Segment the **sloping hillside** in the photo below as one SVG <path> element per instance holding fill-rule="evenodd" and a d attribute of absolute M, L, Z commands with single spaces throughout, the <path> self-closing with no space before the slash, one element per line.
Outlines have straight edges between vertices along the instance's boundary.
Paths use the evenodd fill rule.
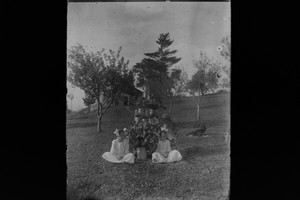
<path fill-rule="evenodd" d="M 230 108 L 229 107 L 230 99 L 230 94 L 216 94 L 212 95 L 204 96 L 201 102 L 200 111 L 200 120 L 205 121 L 208 125 L 212 123 L 216 125 L 220 123 L 224 123 L 229 121 Z M 172 108 L 170 114 L 175 121 L 192 121 L 196 119 L 196 106 L 194 101 L 192 97 L 186 97 L 177 99 L 173 103 Z M 127 110 L 133 110 L 133 107 L 127 107 L 127 108 L 122 105 L 117 105 L 119 106 L 114 106 L 108 109 L 102 119 L 103 124 L 113 123 L 126 124 L 130 123 L 133 119 L 133 113 L 131 113 Z M 96 126 L 97 122 L 97 117 L 96 110 L 85 115 L 83 112 L 78 112 L 71 115 L 67 116 L 67 128 L 76 127 L 85 126 L 83 127 L 92 126 Z M 157 111 L 161 114 L 169 111 L 168 109 L 162 110 Z"/>

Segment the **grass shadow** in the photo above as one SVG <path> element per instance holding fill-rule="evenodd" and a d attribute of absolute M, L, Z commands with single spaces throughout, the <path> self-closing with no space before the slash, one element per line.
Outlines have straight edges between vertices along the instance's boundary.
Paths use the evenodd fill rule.
<path fill-rule="evenodd" d="M 229 125 L 229 120 L 227 119 L 215 119 L 213 120 L 205 120 L 204 122 L 207 128 L 213 127 L 216 126 L 221 126 L 228 127 Z"/>
<path fill-rule="evenodd" d="M 102 200 L 102 198 L 97 198 L 93 196 L 94 190 L 95 192 L 95 187 L 99 187 L 100 186 L 94 183 L 85 181 L 82 181 L 76 185 L 68 185 L 67 190 L 66 200 Z"/>
<path fill-rule="evenodd" d="M 66 128 L 84 128 L 93 126 L 97 126 L 97 122 L 86 122 L 82 123 L 78 123 L 66 124 Z"/>
<path fill-rule="evenodd" d="M 125 175 L 126 177 L 129 176 L 136 178 L 144 178 L 147 176 L 156 176 L 163 177 L 167 169 L 167 164 L 161 164 L 141 163 L 136 163 L 132 165 L 128 165 L 125 170 L 126 171 Z M 135 176 L 137 177 L 134 177 Z"/>
<path fill-rule="evenodd" d="M 73 187 L 70 188 L 69 186 L 67 189 L 66 200 L 76 200 L 80 199 L 80 195 L 78 190 L 77 190 Z"/>
<path fill-rule="evenodd" d="M 101 200 L 101 199 L 93 197 L 94 196 L 88 196 L 86 197 L 85 197 L 81 200 Z"/>
<path fill-rule="evenodd" d="M 191 146 L 193 147 L 189 147 L 183 150 L 181 150 L 182 158 L 183 161 L 186 161 L 190 163 L 194 158 L 200 155 L 201 151 L 203 151 L 203 148 L 202 148 L 198 146 Z"/>
<path fill-rule="evenodd" d="M 74 122 L 68 123 L 66 124 L 66 128 L 85 128 L 95 126 L 96 128 L 97 124 L 97 121 L 85 121 L 81 122 Z M 101 126 L 104 127 L 104 126 L 109 127 L 123 127 L 127 126 L 130 122 L 130 121 L 116 121 L 111 120 L 107 121 L 103 120 L 101 123 Z M 115 124 L 118 124 L 118 126 L 115 126 Z"/>
<path fill-rule="evenodd" d="M 140 196 L 144 195 L 149 196 L 155 191 L 158 189 L 157 181 L 162 179 L 166 176 L 167 172 L 166 171 L 168 167 L 166 164 L 151 164 L 147 163 L 149 164 L 136 164 L 129 166 L 123 171 L 125 173 L 122 173 L 124 177 L 123 180 L 124 180 L 124 184 L 128 186 L 132 186 L 133 190 L 129 190 L 126 188 L 122 188 L 122 190 L 120 194 L 123 200 L 132 199 L 134 199 Z"/>
<path fill-rule="evenodd" d="M 87 119 L 90 117 L 87 115 L 80 115 L 76 116 L 67 116 L 67 118 L 65 119 L 70 120 L 74 120 L 83 119 Z"/>
<path fill-rule="evenodd" d="M 210 105 L 204 105 L 199 107 L 202 109 L 209 109 L 218 107 L 222 107 L 225 105 L 216 104 L 212 104 Z"/>
<path fill-rule="evenodd" d="M 205 148 L 198 146 L 191 146 L 193 147 L 189 147 L 183 150 L 181 150 L 182 157 L 184 157 L 181 159 L 190 163 L 195 159 L 193 158 L 200 157 L 204 157 L 213 155 L 218 154 L 224 154 L 228 151 L 227 150 L 226 146 L 220 146 L 217 148 Z"/>

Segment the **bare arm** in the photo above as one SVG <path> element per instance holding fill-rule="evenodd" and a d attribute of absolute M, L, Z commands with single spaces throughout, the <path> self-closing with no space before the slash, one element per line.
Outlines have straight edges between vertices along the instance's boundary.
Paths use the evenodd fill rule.
<path fill-rule="evenodd" d="M 125 155 L 129 153 L 130 153 L 129 150 L 129 142 L 126 138 L 125 147 Z"/>
<path fill-rule="evenodd" d="M 116 143 L 116 142 L 114 139 L 112 142 L 110 153 L 112 153 L 112 154 L 117 156 L 118 154 Z"/>
<path fill-rule="evenodd" d="M 168 155 L 171 150 L 170 142 L 171 141 L 167 140 L 166 149 L 166 156 L 168 156 Z"/>

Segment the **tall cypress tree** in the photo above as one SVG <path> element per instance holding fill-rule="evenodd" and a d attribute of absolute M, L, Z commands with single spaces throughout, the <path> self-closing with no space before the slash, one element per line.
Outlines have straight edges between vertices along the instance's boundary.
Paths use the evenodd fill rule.
<path fill-rule="evenodd" d="M 147 94 L 155 98 L 162 98 L 163 94 L 165 97 L 169 91 L 170 92 L 173 86 L 173 80 L 174 76 L 171 76 L 170 67 L 179 62 L 182 59 L 172 55 L 176 54 L 177 50 L 170 50 L 169 48 L 174 41 L 170 39 L 170 33 L 162 33 L 156 42 L 159 46 L 156 52 L 150 53 L 145 53 L 146 58 L 145 58 L 140 62 L 136 64 L 133 68 L 134 73 L 138 74 L 137 85 L 138 87 L 142 87 L 147 90 Z M 173 74 L 176 70 L 172 70 Z"/>
<path fill-rule="evenodd" d="M 162 32 L 156 42 L 159 46 L 158 50 L 156 52 L 152 53 L 145 53 L 145 55 L 151 59 L 156 61 L 159 65 L 157 70 L 158 70 L 161 72 L 167 72 L 170 67 L 180 61 L 181 59 L 174 56 L 171 56 L 178 52 L 175 50 L 170 51 L 169 47 L 174 41 L 175 40 L 171 40 L 170 37 L 169 33 L 163 34 Z"/>

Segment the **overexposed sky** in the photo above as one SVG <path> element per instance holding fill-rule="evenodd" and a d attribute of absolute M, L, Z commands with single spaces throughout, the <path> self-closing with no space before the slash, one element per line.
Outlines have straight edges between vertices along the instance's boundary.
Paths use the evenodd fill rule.
<path fill-rule="evenodd" d="M 230 35 L 230 3 L 222 2 L 117 2 L 100 2 L 96 3 L 68 3 L 67 30 L 67 49 L 79 42 L 88 50 L 93 51 L 101 50 L 103 48 L 107 49 L 117 50 L 120 45 L 122 49 L 121 55 L 130 60 L 129 68 L 144 58 L 144 53 L 148 53 L 156 51 L 158 47 L 156 41 L 160 33 L 170 33 L 170 38 L 175 41 L 170 47 L 171 50 L 178 50 L 176 56 L 183 58 L 177 65 L 184 67 L 190 77 L 196 71 L 192 65 L 193 59 L 197 59 L 200 50 L 205 51 L 210 57 L 214 57 L 222 62 L 224 60 L 219 54 L 217 47 L 220 43 L 223 37 Z M 84 92 L 77 88 L 71 88 L 68 83 L 68 92 L 74 94 L 73 105 L 73 110 L 77 110 L 84 107 L 82 99 Z M 70 106 L 70 102 L 68 98 L 68 107 Z"/>

